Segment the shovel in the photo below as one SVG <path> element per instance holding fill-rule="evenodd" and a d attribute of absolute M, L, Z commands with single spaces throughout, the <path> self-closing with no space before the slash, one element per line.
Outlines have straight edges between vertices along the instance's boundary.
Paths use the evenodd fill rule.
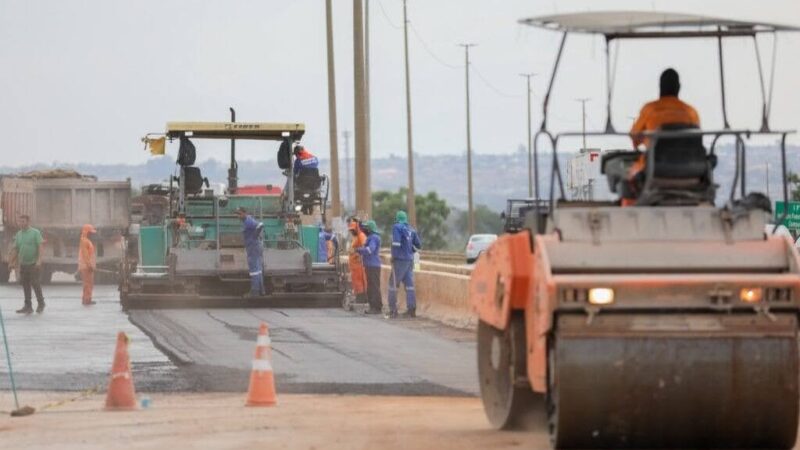
<path fill-rule="evenodd" d="M 13 371 L 11 363 L 11 359 L 5 327 L 2 313 L 2 309 L 0 309 L 0 329 L 2 333 L 10 378 L 16 409 L 11 412 L 11 417 L 18 417 L 31 415 L 36 411 L 32 406 L 25 406 L 20 408 L 18 400 Z"/>

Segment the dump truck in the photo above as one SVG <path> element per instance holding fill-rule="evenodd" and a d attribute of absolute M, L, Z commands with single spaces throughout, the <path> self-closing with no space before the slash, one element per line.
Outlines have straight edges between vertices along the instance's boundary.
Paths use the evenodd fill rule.
<path fill-rule="evenodd" d="M 749 139 L 756 136 L 777 142 L 782 157 L 783 195 L 787 197 L 786 139 L 793 131 L 771 129 L 765 112 L 759 129 L 702 130 L 677 123 L 642 134 L 649 141 L 645 151 L 609 152 L 600 164 L 611 192 L 628 196 L 622 187 L 635 185 L 634 205 L 623 207 L 619 200 L 607 201 L 568 198 L 558 161 L 558 143 L 588 136 L 593 142 L 631 139 L 628 133 L 615 131 L 610 112 L 613 74 L 609 78 L 608 119 L 602 131 L 552 133 L 547 126 L 548 103 L 568 34 L 599 34 L 611 49 L 617 39 L 713 39 L 721 42 L 727 38 L 800 30 L 779 25 L 670 13 L 590 12 L 531 18 L 522 22 L 563 34 L 543 107 L 543 123 L 534 140 L 535 149 L 545 143 L 553 151 L 546 216 L 529 213 L 521 232 L 502 235 L 477 262 L 469 283 L 470 299 L 478 315 L 477 346 L 481 399 L 489 422 L 498 429 L 524 428 L 537 422 L 548 429 L 554 448 L 792 448 L 797 438 L 799 394 L 798 317 L 800 310 L 800 256 L 789 238 L 764 228 L 770 217 L 770 202 L 763 194 L 748 191 L 745 174 Z M 735 177 L 725 196 L 717 196 L 715 147 L 725 139 L 736 146 Z M 644 157 L 642 177 L 629 178 L 631 166 Z"/>
<path fill-rule="evenodd" d="M 5 176 L 0 177 L 0 204 L 2 208 L 2 228 L 0 235 L 3 250 L 0 265 L 0 282 L 8 282 L 10 273 L 8 263 L 9 251 L 13 244 L 13 237 L 18 230 L 17 223 L 20 215 L 28 215 L 31 220 L 31 225 L 41 231 L 45 240 L 41 277 L 43 282 L 49 282 L 54 272 L 76 273 L 80 233 L 83 225 L 89 223 L 97 229 L 96 236 L 97 262 L 100 273 L 112 280 L 118 272 L 123 255 L 122 238 L 128 228 L 131 191 L 130 181 L 98 181 L 94 176 L 85 176 L 73 171 L 61 170 L 52 170 Z"/>
<path fill-rule="evenodd" d="M 347 291 L 346 274 L 339 258 L 333 258 L 333 263 L 317 262 L 319 224 L 303 224 L 303 212 L 311 208 L 324 220 L 326 203 L 319 200 L 321 192 L 296 187 L 290 148 L 300 140 L 305 132 L 304 124 L 224 122 L 169 122 L 163 138 L 179 142 L 177 176 L 172 181 L 177 188 L 164 224 L 138 226 L 127 239 L 137 244 L 128 246 L 122 280 L 119 286 L 122 305 L 126 309 L 163 307 L 237 307 L 249 305 L 272 306 L 342 306 Z M 263 187 L 238 187 L 234 146 L 231 152 L 231 178 L 227 192 L 218 194 L 211 190 L 199 167 L 194 165 L 195 151 L 194 142 L 202 139 L 251 140 L 277 144 L 275 150 L 279 157 L 287 157 L 286 189 L 277 189 L 265 182 Z M 242 207 L 262 225 L 265 296 L 245 299 L 243 295 L 249 291 L 250 279 L 242 232 L 242 223 L 235 212 Z M 306 186 L 321 186 L 321 180 L 315 183 L 305 174 Z M 313 209 L 308 199 L 317 199 Z M 303 195 L 302 200 L 296 202 L 295 195 Z"/>

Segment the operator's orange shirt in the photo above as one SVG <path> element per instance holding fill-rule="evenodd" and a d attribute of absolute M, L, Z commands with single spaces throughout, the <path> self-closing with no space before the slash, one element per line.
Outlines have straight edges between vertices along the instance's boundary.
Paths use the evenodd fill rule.
<path fill-rule="evenodd" d="M 644 132 L 659 130 L 663 126 L 669 124 L 682 124 L 700 126 L 699 115 L 693 107 L 674 96 L 665 96 L 644 105 L 638 118 L 633 125 L 630 132 L 634 147 L 638 148 L 641 144 L 649 145 L 649 138 L 639 135 Z M 631 177 L 645 168 L 645 156 L 642 154 L 629 170 Z"/>
<path fill-rule="evenodd" d="M 640 132 L 655 131 L 667 124 L 683 124 L 700 126 L 699 116 L 697 112 L 693 107 L 674 96 L 663 96 L 657 100 L 645 104 L 640 113 L 638 118 L 633 125 L 630 131 L 635 148 L 642 144 L 647 144 L 647 138 L 639 136 Z"/>

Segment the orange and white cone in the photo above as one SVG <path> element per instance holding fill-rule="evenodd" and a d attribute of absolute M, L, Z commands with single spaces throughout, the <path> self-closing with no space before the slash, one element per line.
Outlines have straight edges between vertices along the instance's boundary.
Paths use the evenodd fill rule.
<path fill-rule="evenodd" d="M 118 334 L 116 347 L 107 394 L 105 410 L 131 410 L 136 409 L 135 391 L 131 371 L 130 360 L 128 350 L 128 345 L 129 339 L 125 333 L 119 332 Z"/>
<path fill-rule="evenodd" d="M 276 396 L 273 369 L 271 363 L 271 341 L 269 337 L 267 324 L 263 323 L 260 326 L 252 367 L 246 406 L 272 406 L 276 404 Z"/>

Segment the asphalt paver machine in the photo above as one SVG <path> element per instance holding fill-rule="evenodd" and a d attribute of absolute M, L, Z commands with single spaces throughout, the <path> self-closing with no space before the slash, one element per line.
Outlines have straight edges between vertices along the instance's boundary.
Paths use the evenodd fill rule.
<path fill-rule="evenodd" d="M 728 38 L 751 39 L 758 46 L 758 37 L 798 29 L 782 26 L 680 14 L 611 12 L 566 14 L 522 20 L 525 24 L 561 32 L 562 38 L 543 108 L 544 118 L 533 148 L 545 143 L 553 150 L 547 214 L 530 214 L 522 232 L 502 235 L 477 263 L 470 281 L 470 298 L 479 315 L 478 358 L 481 397 L 490 423 L 502 429 L 526 426 L 530 418 L 545 417 L 554 448 L 791 448 L 795 443 L 798 425 L 798 314 L 800 306 L 800 258 L 790 239 L 764 232 L 770 205 L 763 195 L 746 190 L 747 143 L 759 135 L 780 143 L 785 201 L 787 196 L 786 139 L 790 132 L 772 130 L 769 125 L 769 99 L 764 94 L 761 127 L 755 130 L 733 129 L 727 123 L 721 44 Z M 556 151 L 560 141 L 579 138 L 583 133 L 553 133 L 547 128 L 548 104 L 567 36 L 579 33 L 604 36 L 608 55 L 612 43 L 627 39 L 679 39 L 683 42 L 718 42 L 724 128 L 716 131 L 672 127 L 649 133 L 644 185 L 635 206 L 623 207 L 617 202 L 572 201 L 566 198 Z M 718 141 L 730 140 L 735 146 L 735 177 L 729 192 L 718 196 L 713 177 Z M 617 191 L 637 153 L 613 152 L 602 163 L 612 191 Z M 593 139 L 629 137 L 615 131 L 610 115 L 614 72 L 607 56 L 608 118 L 605 131 L 587 134 Z M 762 94 L 771 90 L 761 76 Z M 536 197 L 540 194 L 537 172 Z"/>
<path fill-rule="evenodd" d="M 150 225 L 142 224 L 136 228 L 136 245 L 129 245 L 120 286 L 121 302 L 125 308 L 235 306 L 341 306 L 346 292 L 346 276 L 339 258 L 333 258 L 333 263 L 317 262 L 319 230 L 318 221 L 325 216 L 325 202 L 318 202 L 313 209 L 295 201 L 294 176 L 290 152 L 285 151 L 301 139 L 305 131 L 304 124 L 224 122 L 172 122 L 167 124 L 165 138 L 180 143 L 177 161 L 177 176 L 172 178 L 178 189 L 170 189 L 170 214 L 163 224 Z M 272 141 L 278 143 L 288 161 L 286 188 L 276 195 L 277 189 L 266 189 L 261 192 L 240 194 L 235 190 L 237 165 L 233 143 L 231 158 L 232 189 L 215 193 L 195 163 L 194 141 L 204 139 Z M 235 211 L 241 207 L 263 224 L 263 255 L 266 296 L 243 299 L 249 288 L 249 275 L 242 233 L 242 225 Z M 303 212 L 319 213 L 318 217 L 304 220 Z"/>

